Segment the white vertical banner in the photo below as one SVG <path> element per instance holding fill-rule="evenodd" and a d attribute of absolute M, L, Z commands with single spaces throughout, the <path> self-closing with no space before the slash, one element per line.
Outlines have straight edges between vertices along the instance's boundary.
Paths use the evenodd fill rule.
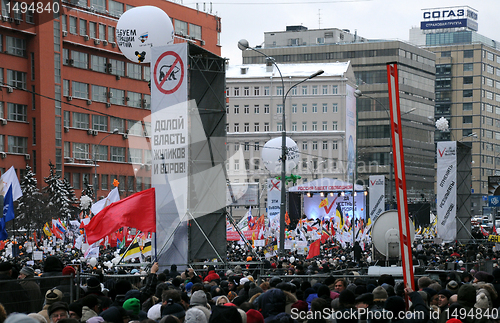
<path fill-rule="evenodd" d="M 373 175 L 369 177 L 369 216 L 373 222 L 385 209 L 385 175 Z"/>
<path fill-rule="evenodd" d="M 280 215 L 281 193 L 281 181 L 277 179 L 273 178 L 269 178 L 267 181 L 267 210 L 269 222 L 269 226 L 272 228 L 278 228 L 280 221 Z"/>
<path fill-rule="evenodd" d="M 456 240 L 457 227 L 456 226 L 456 214 L 457 208 L 456 204 L 457 198 L 457 172 L 456 149 L 456 141 L 450 141 L 446 142 L 437 142 L 437 193 L 437 236 L 443 240 L 443 242 L 452 242 Z"/>
<path fill-rule="evenodd" d="M 152 185 L 156 190 L 156 241 L 153 245 L 161 264 L 183 264 L 187 263 L 188 250 L 187 219 L 186 215 L 188 202 L 188 121 L 187 43 L 171 45 L 152 48 L 151 73 L 151 108 L 152 112 L 151 117 L 152 175 Z"/>
<path fill-rule="evenodd" d="M 346 92 L 345 131 L 345 138 L 347 142 L 345 146 L 347 150 L 346 152 L 347 160 L 347 181 L 354 183 L 355 181 L 354 174 L 356 147 L 356 99 L 354 95 L 355 89 L 347 84 L 346 86 Z"/>

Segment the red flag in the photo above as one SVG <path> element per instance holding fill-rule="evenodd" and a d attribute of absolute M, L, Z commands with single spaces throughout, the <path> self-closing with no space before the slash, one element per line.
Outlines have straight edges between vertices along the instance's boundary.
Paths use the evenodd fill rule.
<path fill-rule="evenodd" d="M 290 225 L 290 219 L 288 213 L 288 211 L 286 211 L 285 216 L 285 221 L 286 225 Z"/>
<path fill-rule="evenodd" d="M 124 226 L 132 227 L 144 232 L 156 232 L 155 188 L 150 189 L 139 192 L 121 200 L 113 203 L 107 206 L 90 220 L 89 224 L 85 226 L 88 243 L 91 244 Z"/>
<path fill-rule="evenodd" d="M 497 230 L 494 224 L 493 226 L 493 232 L 492 230 L 493 235 L 498 235 Z"/>
<path fill-rule="evenodd" d="M 307 255 L 306 259 L 309 259 L 314 257 L 320 255 L 320 243 L 321 241 L 319 239 L 310 244 L 309 249 L 308 255 Z"/>

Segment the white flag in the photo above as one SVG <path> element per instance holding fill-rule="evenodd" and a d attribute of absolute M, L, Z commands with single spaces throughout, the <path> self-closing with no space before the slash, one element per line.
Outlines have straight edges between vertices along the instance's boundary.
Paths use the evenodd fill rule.
<path fill-rule="evenodd" d="M 13 166 L 12 165 L 10 169 L 3 174 L 0 178 L 0 186 L 1 194 L 5 196 L 10 186 L 12 186 L 12 196 L 14 201 L 21 197 L 23 195 L 22 192 L 20 184 L 15 170 Z"/>
<path fill-rule="evenodd" d="M 115 187 L 108 195 L 107 197 L 97 202 L 92 205 L 91 210 L 94 215 L 98 214 L 104 208 L 112 203 L 119 201 L 120 199 L 118 188 L 119 187 Z"/>

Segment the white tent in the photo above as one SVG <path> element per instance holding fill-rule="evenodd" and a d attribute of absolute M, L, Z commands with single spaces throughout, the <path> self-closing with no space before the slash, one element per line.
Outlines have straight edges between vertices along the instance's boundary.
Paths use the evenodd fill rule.
<path fill-rule="evenodd" d="M 288 192 L 298 193 L 303 192 L 303 193 L 312 192 L 333 192 L 352 191 L 352 183 L 345 182 L 341 180 L 337 179 L 325 178 L 320 178 L 310 182 L 297 185 L 292 187 L 288 189 Z M 360 192 L 364 191 L 363 185 L 355 184 L 355 191 Z"/>

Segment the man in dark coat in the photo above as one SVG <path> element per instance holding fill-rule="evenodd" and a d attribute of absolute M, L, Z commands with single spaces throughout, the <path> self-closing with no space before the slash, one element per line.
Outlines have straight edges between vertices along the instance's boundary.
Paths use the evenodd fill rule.
<path fill-rule="evenodd" d="M 31 304 L 29 312 L 32 313 L 36 313 L 42 309 L 44 299 L 42 296 L 39 285 L 33 280 L 35 273 L 33 268 L 29 266 L 24 266 L 20 271 L 18 278 L 19 279 L 19 283 L 27 293 Z"/>
<path fill-rule="evenodd" d="M 31 304 L 29 300 L 28 295 L 21 285 L 15 280 L 11 277 L 12 273 L 12 264 L 9 262 L 0 263 L 0 302 L 4 307 L 7 313 L 10 314 L 14 312 L 23 313 L 29 313 Z"/>

